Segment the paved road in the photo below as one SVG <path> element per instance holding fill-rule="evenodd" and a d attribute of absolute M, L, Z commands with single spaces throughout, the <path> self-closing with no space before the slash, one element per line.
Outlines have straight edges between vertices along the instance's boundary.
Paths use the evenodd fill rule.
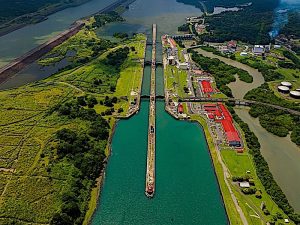
<path fill-rule="evenodd" d="M 257 104 L 266 106 L 271 107 L 276 109 L 285 111 L 291 114 L 300 116 L 300 111 L 293 110 L 291 109 L 276 105 L 268 103 L 261 102 L 250 100 L 241 99 L 229 98 L 196 98 L 190 97 L 192 98 L 181 98 L 180 101 L 183 102 L 224 102 L 231 101 L 243 103 L 245 105 Z"/>

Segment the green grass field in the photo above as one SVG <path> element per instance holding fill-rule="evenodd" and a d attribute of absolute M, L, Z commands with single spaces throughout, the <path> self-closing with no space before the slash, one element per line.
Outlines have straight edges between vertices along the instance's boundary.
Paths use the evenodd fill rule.
<path fill-rule="evenodd" d="M 230 184 L 231 188 L 235 195 L 238 200 L 239 204 L 243 211 L 246 217 L 249 224 L 254 225 L 260 225 L 272 220 L 273 216 L 277 213 L 284 214 L 273 201 L 264 189 L 264 188 L 257 176 L 255 170 L 251 156 L 246 152 L 240 154 L 235 151 L 231 149 L 222 149 L 221 152 L 222 159 L 228 169 L 230 173 L 230 177 L 235 176 L 241 176 L 246 175 L 246 172 L 249 171 L 251 176 L 254 180 L 256 189 L 262 191 L 262 198 L 260 199 L 256 198 L 255 195 L 247 195 L 243 194 L 237 184 L 234 184 L 230 178 L 227 179 Z M 235 208 L 235 206 L 229 192 L 228 188 L 225 183 L 224 178 L 223 169 L 217 157 L 216 148 L 212 137 L 209 132 L 206 121 L 202 117 L 198 115 L 191 115 L 191 119 L 200 123 L 204 130 L 211 154 L 213 159 L 214 167 L 218 177 L 218 182 L 219 182 L 227 211 L 231 224 L 242 224 L 240 217 Z M 270 215 L 265 215 L 260 208 L 262 202 L 265 202 L 267 208 L 270 212 Z M 280 222 L 283 223 L 283 220 L 278 220 L 276 224 Z M 285 215 L 284 218 L 288 218 Z M 290 224 L 294 224 L 291 221 Z"/>
<path fill-rule="evenodd" d="M 131 39 L 122 42 L 117 46 L 92 60 L 75 68 L 61 72 L 41 81 L 26 85 L 19 88 L 0 92 L 0 170 L 0 224 L 48 224 L 55 213 L 60 211 L 62 202 L 62 193 L 72 189 L 74 168 L 66 161 L 57 161 L 52 152 L 55 148 L 54 135 L 57 131 L 66 128 L 76 131 L 83 131 L 88 129 L 90 122 L 79 118 L 70 119 L 59 115 L 53 108 L 75 99 L 79 96 L 95 96 L 99 101 L 107 96 L 118 98 L 118 102 L 114 105 L 115 110 L 121 107 L 124 109 L 123 116 L 127 113 L 132 90 L 140 91 L 143 68 L 142 63 L 145 51 L 146 39 L 144 35 L 137 35 Z M 108 53 L 124 46 L 134 47 L 135 51 L 131 50 L 127 58 L 118 72 L 105 64 Z M 97 196 L 97 188 L 93 190 L 90 204 L 90 184 L 84 184 L 87 189 L 83 189 L 80 198 L 80 209 L 84 211 L 89 204 L 90 209 L 88 212 L 89 218 L 94 209 Z M 56 48 L 54 52 L 65 52 L 74 42 L 82 41 L 83 45 L 92 38 L 98 38 L 93 34 L 84 29 L 71 39 Z M 99 114 L 110 108 L 97 104 L 93 107 Z M 89 56 L 91 52 L 83 50 L 78 53 L 79 57 Z M 111 116 L 104 116 L 113 126 L 115 119 Z M 102 79 L 101 85 L 94 85 L 94 79 Z M 111 85 L 117 86 L 115 92 L 110 89 Z"/>

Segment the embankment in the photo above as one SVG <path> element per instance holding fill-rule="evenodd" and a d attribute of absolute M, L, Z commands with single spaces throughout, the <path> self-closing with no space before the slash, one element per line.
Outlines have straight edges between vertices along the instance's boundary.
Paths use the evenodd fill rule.
<path fill-rule="evenodd" d="M 14 60 L 10 63 L 1 68 L 0 69 L 0 84 L 6 81 L 17 73 L 23 69 L 28 65 L 32 63 L 54 48 L 62 43 L 74 35 L 79 32 L 79 31 L 85 24 L 82 20 L 78 20 L 67 30 L 54 37 L 45 43 L 33 49 L 22 56 Z M 124 6 L 125 7 L 132 3 L 135 0 L 120 0 L 115 2 L 104 8 L 95 14 L 103 13 L 111 11 L 120 6 Z"/>
<path fill-rule="evenodd" d="M 0 83 L 2 83 L 20 71 L 28 65 L 32 63 L 51 50 L 55 47 L 62 43 L 78 32 L 85 24 L 83 21 L 77 21 L 72 27 L 55 37 L 51 39 L 45 43 L 35 48 L 28 52 L 24 55 L 16 59 L 10 63 L 0 69 Z"/>

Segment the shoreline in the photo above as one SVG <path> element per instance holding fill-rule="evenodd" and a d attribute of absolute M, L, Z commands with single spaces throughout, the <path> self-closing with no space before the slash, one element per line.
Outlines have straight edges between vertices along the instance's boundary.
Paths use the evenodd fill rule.
<path fill-rule="evenodd" d="M 118 124 L 118 121 L 122 119 L 126 120 L 131 118 L 133 116 L 139 112 L 140 108 L 142 87 L 144 75 L 144 69 L 145 65 L 144 65 L 146 54 L 146 50 L 147 46 L 145 43 L 144 52 L 144 58 L 142 61 L 142 74 L 140 82 L 140 86 L 138 96 L 137 106 L 134 111 L 122 117 L 121 116 L 113 117 L 114 119 L 111 132 L 109 136 L 106 151 L 107 155 L 105 159 L 105 164 L 99 176 L 96 181 L 96 186 L 92 189 L 91 194 L 91 199 L 90 197 L 88 208 L 86 212 L 85 217 L 83 224 L 84 225 L 90 225 L 92 222 L 95 213 L 99 206 L 100 202 L 101 193 L 105 179 L 105 175 L 112 151 L 112 142 L 114 134 Z M 147 36 L 145 42 L 146 43 L 147 41 Z"/>
<path fill-rule="evenodd" d="M 22 15 L 11 20 L 7 22 L 2 25 L 4 27 L 0 28 L 0 37 L 4 36 L 15 31 L 30 25 L 39 23 L 44 21 L 48 19 L 48 15 L 49 16 L 56 13 L 66 9 L 76 7 L 84 4 L 92 0 L 81 0 L 83 1 L 73 4 L 60 5 L 56 7 L 55 6 L 52 10 L 50 9 L 47 13 L 43 14 L 44 15 L 38 15 L 47 9 L 43 9 L 43 8 L 35 12 Z M 36 21 L 32 21 L 31 23 L 30 21 L 23 23 L 19 23 L 11 24 L 9 23 L 13 23 L 14 20 L 19 20 L 25 17 L 25 18 L 29 16 L 31 14 L 33 19 L 35 16 L 39 16 Z"/>
<path fill-rule="evenodd" d="M 95 13 L 86 17 L 73 22 L 69 28 L 42 44 L 34 48 L 22 55 L 13 60 L 9 63 L 0 68 L 0 84 L 5 82 L 14 76 L 29 65 L 34 62 L 60 44 L 72 37 L 78 32 L 86 25 L 84 21 L 87 18 L 89 18 L 97 14 L 100 14 L 112 11 L 124 3 L 127 6 L 134 2 L 136 0 L 119 0 L 114 2 L 106 7 Z"/>
<path fill-rule="evenodd" d="M 88 208 L 86 212 L 84 222 L 83 220 L 83 225 L 90 225 L 92 222 L 95 213 L 99 206 L 100 202 L 101 191 L 103 187 L 103 185 L 105 181 L 105 176 L 107 167 L 112 151 L 112 142 L 119 119 L 116 119 L 113 123 L 111 132 L 110 133 L 106 149 L 107 156 L 104 160 L 105 163 L 103 167 L 99 176 L 96 181 L 96 186 L 92 189 L 91 193 L 91 197 L 89 203 Z"/>

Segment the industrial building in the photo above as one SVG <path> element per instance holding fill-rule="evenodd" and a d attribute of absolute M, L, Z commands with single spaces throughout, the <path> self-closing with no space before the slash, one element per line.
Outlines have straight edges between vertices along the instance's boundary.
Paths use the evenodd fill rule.
<path fill-rule="evenodd" d="M 300 91 L 291 91 L 290 94 L 291 97 L 296 99 L 300 99 Z"/>
<path fill-rule="evenodd" d="M 281 81 L 281 86 L 284 86 L 290 88 L 292 87 L 292 84 L 290 82 L 284 81 L 282 83 Z"/>
<path fill-rule="evenodd" d="M 207 94 L 212 94 L 214 91 L 211 85 L 209 80 L 202 80 L 201 82 L 200 80 L 202 92 L 206 94 L 209 93 Z"/>
<path fill-rule="evenodd" d="M 283 86 L 281 85 L 277 87 L 278 91 L 285 94 L 288 94 L 290 91 L 289 87 Z"/>
<path fill-rule="evenodd" d="M 226 136 L 227 141 L 228 145 L 232 147 L 239 148 L 239 152 L 241 152 L 242 142 L 238 132 L 235 127 L 233 121 L 232 117 L 230 113 L 224 105 L 220 103 L 216 104 L 204 104 L 203 107 L 206 112 L 209 119 L 221 124 L 223 129 Z"/>

